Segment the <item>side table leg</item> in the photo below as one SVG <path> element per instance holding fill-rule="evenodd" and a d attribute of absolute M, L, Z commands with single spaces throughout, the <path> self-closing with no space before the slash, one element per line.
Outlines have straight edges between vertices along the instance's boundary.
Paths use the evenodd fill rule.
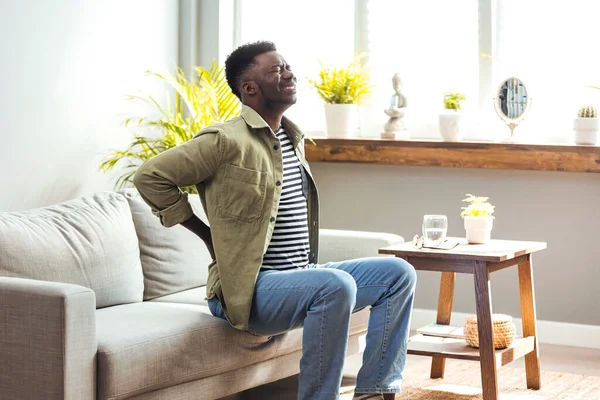
<path fill-rule="evenodd" d="M 440 287 L 440 292 L 438 301 L 438 305 L 436 323 L 439 324 L 450 324 L 452 307 L 454 292 L 454 288 L 456 273 L 452 272 L 442 272 Z M 432 357 L 432 363 L 430 377 L 433 379 L 444 377 L 445 365 L 445 358 L 437 356 Z"/>
<path fill-rule="evenodd" d="M 481 372 L 483 395 L 484 400 L 498 400 L 498 387 L 493 334 L 491 296 L 489 273 L 485 262 L 476 261 L 474 267 L 474 279 L 476 300 L 477 320 L 480 356 Z"/>
<path fill-rule="evenodd" d="M 534 336 L 534 350 L 525 356 L 525 362 L 527 382 L 527 388 L 532 389 L 539 390 L 541 386 L 538 342 L 536 324 L 536 315 L 533 278 L 531 255 L 529 255 L 528 260 L 518 265 L 519 275 L 520 299 L 522 318 L 523 337 Z"/>

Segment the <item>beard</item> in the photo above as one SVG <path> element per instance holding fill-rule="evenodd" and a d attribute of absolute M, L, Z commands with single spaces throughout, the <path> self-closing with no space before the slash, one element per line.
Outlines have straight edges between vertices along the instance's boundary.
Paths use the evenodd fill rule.
<path fill-rule="evenodd" d="M 297 97 L 296 93 L 288 95 L 280 91 L 275 93 L 271 95 L 264 90 L 262 85 L 258 82 L 258 86 L 260 90 L 266 107 L 271 108 L 278 108 L 282 106 L 286 106 L 288 107 L 295 104 L 297 101 Z"/>
<path fill-rule="evenodd" d="M 266 106 L 273 107 L 284 105 L 290 106 L 295 104 L 297 101 L 297 97 L 294 93 L 294 95 L 286 98 L 272 99 L 265 99 Z"/>

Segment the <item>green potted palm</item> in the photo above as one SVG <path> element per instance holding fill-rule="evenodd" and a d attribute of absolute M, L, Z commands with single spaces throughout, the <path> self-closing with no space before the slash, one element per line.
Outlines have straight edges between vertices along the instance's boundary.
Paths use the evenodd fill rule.
<path fill-rule="evenodd" d="M 466 236 L 468 243 L 475 244 L 483 244 L 489 242 L 491 239 L 491 233 L 493 226 L 493 221 L 494 219 L 493 214 L 496 208 L 488 202 L 489 198 L 487 197 L 478 197 L 468 193 L 463 201 L 464 202 L 468 203 L 468 206 L 462 208 L 461 216 L 464 220 L 464 227 L 466 231 Z"/>
<path fill-rule="evenodd" d="M 355 137 L 359 126 L 358 107 L 364 99 L 370 95 L 372 87 L 369 81 L 369 74 L 361 65 L 361 57 L 356 57 L 348 66 L 340 68 L 321 64 L 321 68 L 318 79 L 308 81 L 325 103 L 326 133 L 328 137 L 337 138 Z"/>
<path fill-rule="evenodd" d="M 195 67 L 193 79 L 188 79 L 183 70 L 178 68 L 174 74 L 161 74 L 149 71 L 148 74 L 159 79 L 165 83 L 165 104 L 160 104 L 152 95 L 129 96 L 129 100 L 145 103 L 155 110 L 147 116 L 128 117 L 123 124 L 133 129 L 133 137 L 126 149 L 113 151 L 102 160 L 100 170 L 106 173 L 120 167 L 120 174 L 114 188 L 119 189 L 131 184 L 134 175 L 140 165 L 146 160 L 166 150 L 188 141 L 202 129 L 215 123 L 224 121 L 239 114 L 241 110 L 240 101 L 231 91 L 227 83 L 223 68 L 213 61 L 211 68 Z M 196 187 L 181 188 L 190 193 L 196 193 Z"/>
<path fill-rule="evenodd" d="M 462 119 L 461 110 L 461 102 L 465 100 L 466 96 L 460 93 L 450 93 L 445 93 L 443 101 L 444 107 L 443 111 L 439 116 L 439 122 L 440 132 L 443 139 L 445 141 L 455 142 L 460 140 L 462 136 L 461 119 Z"/>

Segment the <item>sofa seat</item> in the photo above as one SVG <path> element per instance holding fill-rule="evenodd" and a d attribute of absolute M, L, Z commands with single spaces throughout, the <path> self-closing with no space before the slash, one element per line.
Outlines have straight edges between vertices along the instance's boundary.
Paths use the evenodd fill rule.
<path fill-rule="evenodd" d="M 231 328 L 226 321 L 213 317 L 206 306 L 157 302 L 144 302 L 99 309 L 96 314 L 98 350 L 97 355 L 98 381 L 98 399 L 124 399 L 134 395 L 221 373 L 272 358 L 278 345 L 267 337 L 259 337 Z"/>
<path fill-rule="evenodd" d="M 206 307 L 208 303 L 206 299 L 206 286 L 202 286 L 182 291 L 153 299 L 149 301 L 156 302 L 181 303 L 188 304 L 205 305 Z"/>
<path fill-rule="evenodd" d="M 206 296 L 206 286 L 202 286 L 165 296 L 153 299 L 153 302 L 184 303 L 188 304 L 207 305 Z M 284 355 L 292 352 L 301 350 L 302 344 L 302 330 L 295 330 L 278 336 L 272 339 L 277 342 L 276 356 Z M 368 323 L 369 310 L 363 310 L 354 314 L 351 320 L 350 331 L 350 335 L 366 332 Z M 207 306 L 207 312 L 210 312 Z"/>
<path fill-rule="evenodd" d="M 226 372 L 302 350 L 302 329 L 271 337 L 257 336 L 231 328 L 227 322 L 211 315 L 207 305 L 159 301 L 158 300 L 111 307 L 96 311 L 98 350 L 97 357 L 98 379 L 98 400 L 126 399 L 133 396 Z M 204 302 L 204 286 L 167 296 L 171 301 L 177 299 L 188 302 L 193 298 L 197 303 Z M 350 335 L 365 332 L 368 318 L 368 309 L 353 315 Z"/>

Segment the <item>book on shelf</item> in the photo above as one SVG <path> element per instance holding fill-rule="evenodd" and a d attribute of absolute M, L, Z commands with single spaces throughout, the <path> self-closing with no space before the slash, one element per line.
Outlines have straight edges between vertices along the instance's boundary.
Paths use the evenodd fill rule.
<path fill-rule="evenodd" d="M 440 337 L 453 338 L 464 339 L 464 327 L 455 326 L 451 325 L 445 325 L 432 323 L 417 329 L 417 332 L 423 335 Z"/>

